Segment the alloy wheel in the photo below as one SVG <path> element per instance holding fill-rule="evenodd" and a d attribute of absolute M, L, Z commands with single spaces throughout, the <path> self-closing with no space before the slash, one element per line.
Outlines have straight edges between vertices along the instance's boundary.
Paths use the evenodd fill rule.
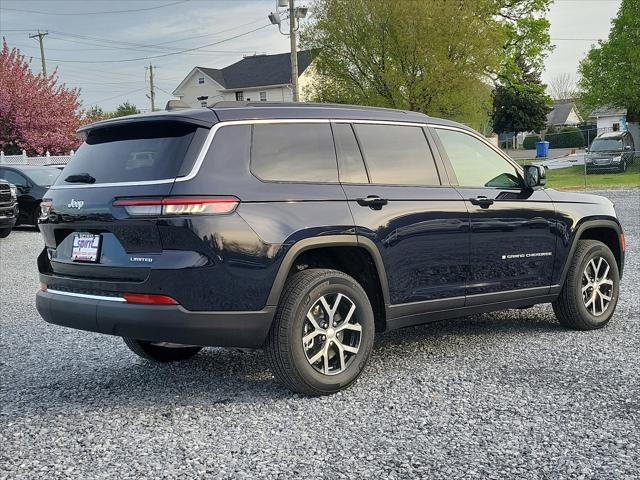
<path fill-rule="evenodd" d="M 358 313 L 355 303 L 348 297 L 341 293 L 324 295 L 315 301 L 307 313 L 304 324 L 302 336 L 302 344 L 308 363 L 317 371 L 326 375 L 335 375 L 345 371 L 358 353 L 362 337 L 362 326 L 358 320 Z"/>
<path fill-rule="evenodd" d="M 602 257 L 597 257 L 590 260 L 587 264 L 583 272 L 582 281 L 582 294 L 584 305 L 589 313 L 595 316 L 600 316 L 607 310 L 612 300 L 614 288 L 614 284 L 609 274 L 611 269 L 607 260 Z"/>

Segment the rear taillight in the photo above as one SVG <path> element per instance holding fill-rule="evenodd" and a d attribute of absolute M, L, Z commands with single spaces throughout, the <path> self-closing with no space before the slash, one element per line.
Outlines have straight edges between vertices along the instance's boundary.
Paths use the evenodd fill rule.
<path fill-rule="evenodd" d="M 154 305 L 177 305 L 178 303 L 176 300 L 168 296 L 163 295 L 130 293 L 124 293 L 122 296 L 127 303 L 137 304 Z"/>
<path fill-rule="evenodd" d="M 154 216 L 165 215 L 169 216 L 178 215 L 200 215 L 227 214 L 233 212 L 241 201 L 237 198 L 232 196 L 220 196 L 216 197 L 176 197 L 154 198 L 135 198 L 119 199 L 113 202 L 113 205 L 117 207 L 123 207 L 130 216 Z"/>

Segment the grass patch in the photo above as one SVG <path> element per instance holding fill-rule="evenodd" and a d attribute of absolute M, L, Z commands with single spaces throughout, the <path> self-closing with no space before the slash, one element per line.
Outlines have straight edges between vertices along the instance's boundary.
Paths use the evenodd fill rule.
<path fill-rule="evenodd" d="M 586 177 L 586 189 L 593 189 L 624 188 L 640 188 L 640 162 L 636 160 L 632 165 L 628 166 L 627 171 L 623 173 L 607 172 L 589 173 Z M 547 186 L 557 189 L 585 189 L 585 177 L 584 166 L 574 166 L 572 167 L 557 169 L 547 169 Z"/>

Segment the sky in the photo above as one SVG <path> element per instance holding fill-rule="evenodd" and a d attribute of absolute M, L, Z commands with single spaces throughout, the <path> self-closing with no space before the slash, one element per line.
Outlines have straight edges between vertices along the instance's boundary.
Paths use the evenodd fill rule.
<path fill-rule="evenodd" d="M 289 40 L 268 22 L 267 15 L 275 9 L 276 0 L 0 0 L 0 36 L 5 37 L 10 47 L 18 47 L 30 62 L 35 73 L 41 70 L 38 41 L 28 37 L 40 31 L 49 33 L 44 38 L 46 65 L 49 74 L 57 67 L 60 79 L 69 87 L 79 87 L 84 109 L 97 104 L 106 111 L 113 110 L 124 101 L 134 102 L 141 110 L 150 109 L 148 67 L 151 62 L 155 70 L 156 107 L 163 107 L 175 88 L 194 66 L 221 68 L 240 60 L 243 56 L 258 53 L 276 54 L 289 51 Z M 620 0 L 556 0 L 549 11 L 550 32 L 555 49 L 548 57 L 542 79 L 547 82 L 563 72 L 576 77 L 578 62 L 599 39 L 607 39 L 611 21 L 620 6 Z M 208 47 L 178 54 L 182 50 L 204 46 Z M 297 4 L 305 6 L 305 0 L 297 0 Z"/>

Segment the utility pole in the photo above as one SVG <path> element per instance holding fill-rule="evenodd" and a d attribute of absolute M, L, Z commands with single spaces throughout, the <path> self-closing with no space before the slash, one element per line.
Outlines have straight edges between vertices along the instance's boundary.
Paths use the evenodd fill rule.
<path fill-rule="evenodd" d="M 151 112 L 155 111 L 155 96 L 154 79 L 153 66 L 150 62 L 149 68 L 150 76 L 150 94 L 149 96 L 151 104 Z"/>
<path fill-rule="evenodd" d="M 299 101 L 298 78 L 297 40 L 297 23 L 296 12 L 294 4 L 294 0 L 289 0 L 289 19 L 290 33 L 291 55 L 291 73 L 292 79 L 293 99 L 294 103 Z"/>
<path fill-rule="evenodd" d="M 40 32 L 39 29 L 37 34 L 29 35 L 29 38 L 38 38 L 39 42 L 41 57 L 42 67 L 42 71 L 43 77 L 47 78 L 46 64 L 45 60 L 44 45 L 43 40 L 44 36 L 48 35 L 48 32 Z"/>

